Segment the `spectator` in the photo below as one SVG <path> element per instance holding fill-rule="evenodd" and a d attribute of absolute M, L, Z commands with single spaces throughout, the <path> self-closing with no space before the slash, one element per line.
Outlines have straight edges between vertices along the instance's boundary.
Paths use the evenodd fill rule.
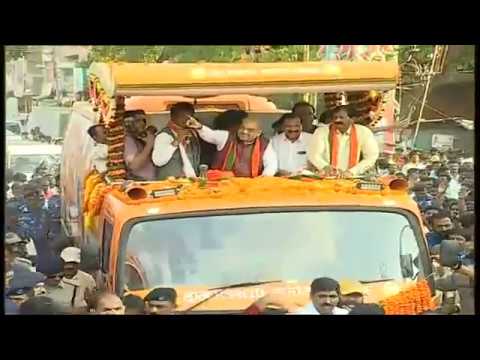
<path fill-rule="evenodd" d="M 22 315 L 66 315 L 70 314 L 70 312 L 52 299 L 46 296 L 36 296 L 29 299 L 20 305 L 19 312 Z"/>
<path fill-rule="evenodd" d="M 156 129 L 152 128 L 146 128 L 146 116 L 144 111 L 127 111 L 124 115 L 124 121 L 126 132 L 124 143 L 125 147 L 124 152 L 124 157 L 127 168 L 127 177 L 136 180 L 153 181 L 155 178 L 155 169 L 152 160 L 152 152 L 155 140 L 155 135 Z"/>
<path fill-rule="evenodd" d="M 163 180 L 169 177 L 196 177 L 199 171 L 201 155 L 201 147 L 197 132 L 187 126 L 187 121 L 194 115 L 195 110 L 192 104 L 185 102 L 179 102 L 172 106 L 170 112 L 170 120 L 166 127 L 162 129 L 155 139 L 152 155 L 153 163 L 157 166 L 156 173 L 156 179 Z"/>
<path fill-rule="evenodd" d="M 450 170 L 444 167 L 438 170 L 438 177 L 440 184 L 445 184 L 446 188 L 443 192 L 445 198 L 450 199 L 458 200 L 461 188 L 461 186 L 459 182 L 451 177 Z"/>
<path fill-rule="evenodd" d="M 398 173 L 398 168 L 396 164 L 392 161 L 393 162 L 389 162 L 388 165 L 387 169 L 388 171 L 388 175 L 396 175 L 394 174 Z"/>
<path fill-rule="evenodd" d="M 108 151 L 106 131 L 104 124 L 97 124 L 89 127 L 87 131 L 89 135 L 95 142 L 94 147 L 92 154 L 92 163 L 96 170 L 102 173 L 106 172 L 107 168 L 106 166 L 108 158 Z"/>
<path fill-rule="evenodd" d="M 145 304 L 144 300 L 140 297 L 132 294 L 130 294 L 123 297 L 123 303 L 125 307 L 125 314 L 128 315 L 143 315 L 145 314 L 144 309 L 145 311 Z"/>
<path fill-rule="evenodd" d="M 438 160 L 439 161 L 433 161 L 432 164 L 432 169 L 430 174 L 428 175 L 433 178 L 437 178 L 438 176 L 438 171 L 441 167 L 442 163 Z"/>
<path fill-rule="evenodd" d="M 427 234 L 427 241 L 430 248 L 436 245 L 439 245 L 443 240 L 448 239 L 449 235 L 453 232 L 453 224 L 449 216 L 449 213 L 445 211 L 441 211 L 438 213 L 433 215 L 431 219 L 432 223 L 432 229 L 433 231 Z"/>
<path fill-rule="evenodd" d="M 286 176 L 301 172 L 307 168 L 307 149 L 312 135 L 302 131 L 302 123 L 300 118 L 292 114 L 286 114 L 283 119 L 283 125 L 284 133 L 272 137 L 272 146 L 277 155 L 278 163 L 278 174 L 282 176 Z"/>
<path fill-rule="evenodd" d="M 454 200 L 447 201 L 449 213 L 455 228 L 459 228 L 461 226 L 460 221 L 460 212 L 459 205 L 458 201 Z"/>
<path fill-rule="evenodd" d="M 311 303 L 306 306 L 294 314 L 305 315 L 344 315 L 348 314 L 348 310 L 343 309 L 338 306 L 340 302 L 340 286 L 338 282 L 330 278 L 323 277 L 313 280 L 310 293 Z"/>
<path fill-rule="evenodd" d="M 467 240 L 473 238 L 475 226 L 475 215 L 473 211 L 469 211 L 460 216 L 459 221 L 460 224 L 463 230 L 463 234 L 467 237 Z"/>
<path fill-rule="evenodd" d="M 15 173 L 13 177 L 13 181 L 18 183 L 22 185 L 24 185 L 28 180 L 27 176 L 23 173 L 17 172 L 19 173 Z"/>
<path fill-rule="evenodd" d="M 5 243 L 6 263 L 8 260 L 8 268 L 14 271 L 32 271 L 32 262 L 27 259 L 28 254 L 25 248 L 25 241 L 16 234 L 10 232 L 5 234 Z"/>
<path fill-rule="evenodd" d="M 345 280 L 340 282 L 340 289 L 341 293 L 340 302 L 340 307 L 341 307 L 349 311 L 353 309 L 356 305 L 365 303 L 364 302 L 365 288 L 359 281 L 353 281 Z"/>
<path fill-rule="evenodd" d="M 376 163 L 376 173 L 378 176 L 382 176 L 389 175 L 388 165 L 389 167 L 388 161 L 384 158 L 379 158 Z"/>
<path fill-rule="evenodd" d="M 419 170 L 416 168 L 409 168 L 407 172 L 407 176 L 409 184 L 409 187 L 411 190 L 420 179 Z"/>
<path fill-rule="evenodd" d="M 418 184 L 415 184 L 412 190 L 414 195 L 414 199 L 417 203 L 420 208 L 420 209 L 424 209 L 433 205 L 433 196 L 427 193 L 425 184 L 420 183 L 416 183 Z"/>
<path fill-rule="evenodd" d="M 404 174 L 408 175 L 408 170 L 411 169 L 422 169 L 426 166 L 424 164 L 420 162 L 420 158 L 418 152 L 414 151 L 412 151 L 409 156 L 409 161 L 403 166 L 402 171 Z"/>
<path fill-rule="evenodd" d="M 213 130 L 203 125 L 194 118 L 190 118 L 187 125 L 198 132 L 199 136 L 205 141 L 217 145 L 217 151 L 215 159 L 211 168 L 225 171 L 230 171 L 239 177 L 275 176 L 277 169 L 277 156 L 270 141 L 262 135 L 262 131 L 257 121 L 251 118 L 247 118 L 243 119 L 242 124 L 235 135 L 226 131 L 217 130 Z"/>
<path fill-rule="evenodd" d="M 102 315 L 125 315 L 125 307 L 122 302 L 120 298 L 115 294 L 110 292 L 104 292 L 97 295 L 96 299 L 95 310 L 95 314 Z"/>
<path fill-rule="evenodd" d="M 39 180 L 39 185 L 41 188 L 43 192 L 44 198 L 46 199 L 47 203 L 48 201 L 54 194 L 53 190 L 50 187 L 50 183 L 49 179 L 45 176 Z"/>
<path fill-rule="evenodd" d="M 431 230 L 432 228 L 432 224 L 431 220 L 433 216 L 434 215 L 440 212 L 441 210 L 440 208 L 433 206 L 431 206 L 424 209 L 424 216 L 427 227 Z"/>
<path fill-rule="evenodd" d="M 13 182 L 12 186 L 11 187 L 12 196 L 10 200 L 13 201 L 18 201 L 23 200 L 23 184 L 19 182 Z"/>
<path fill-rule="evenodd" d="M 295 104 L 292 109 L 292 113 L 299 117 L 300 117 L 302 123 L 302 127 L 305 132 L 309 133 L 313 133 L 315 130 L 315 123 L 314 125 L 315 117 L 315 109 L 312 105 L 307 102 L 302 101 Z"/>
<path fill-rule="evenodd" d="M 63 250 L 60 255 L 63 261 L 63 269 L 64 277 L 61 281 L 65 284 L 71 284 L 74 288 L 74 293 L 72 303 L 72 307 L 87 307 L 87 304 L 85 300 L 86 292 L 93 292 L 96 287 L 96 283 L 93 277 L 89 274 L 79 270 L 81 259 L 81 252 L 79 248 L 73 247 L 68 247 Z"/>
<path fill-rule="evenodd" d="M 176 306 L 177 294 L 174 288 L 156 288 L 149 292 L 144 299 L 145 303 L 145 314 L 150 315 L 173 315 L 175 312 L 177 305 Z"/>
<path fill-rule="evenodd" d="M 308 159 L 317 170 L 328 175 L 340 176 L 347 178 L 363 174 L 370 169 L 374 167 L 379 155 L 378 145 L 371 130 L 364 126 L 355 124 L 353 122 L 352 116 L 353 112 L 351 106 L 338 106 L 332 113 L 332 121 L 329 127 L 321 127 L 316 131 L 311 140 L 309 148 L 307 152 Z"/>
<path fill-rule="evenodd" d="M 426 191 L 429 192 L 433 187 L 435 183 L 435 179 L 428 176 L 421 176 L 420 178 L 420 182 L 426 187 Z"/>
<path fill-rule="evenodd" d="M 449 160 L 448 166 L 452 179 L 458 182 L 460 179 L 459 168 L 460 170 L 460 164 L 458 161 L 454 160 L 450 161 Z"/>

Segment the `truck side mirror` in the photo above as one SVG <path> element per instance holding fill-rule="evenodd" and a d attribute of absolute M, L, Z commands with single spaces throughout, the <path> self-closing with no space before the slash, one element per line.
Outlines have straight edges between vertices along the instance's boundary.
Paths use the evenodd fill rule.
<path fill-rule="evenodd" d="M 404 278 L 413 278 L 414 274 L 413 261 L 412 255 L 410 254 L 400 255 L 400 262 L 402 274 L 403 279 Z"/>
<path fill-rule="evenodd" d="M 443 240 L 440 245 L 440 265 L 447 267 L 452 267 L 456 266 L 459 262 L 459 255 L 463 249 L 461 245 L 455 240 Z"/>

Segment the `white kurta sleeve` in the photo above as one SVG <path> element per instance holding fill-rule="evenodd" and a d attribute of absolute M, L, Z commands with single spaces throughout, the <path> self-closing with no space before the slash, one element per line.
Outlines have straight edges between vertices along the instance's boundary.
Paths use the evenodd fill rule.
<path fill-rule="evenodd" d="M 273 148 L 271 140 L 265 150 L 263 157 L 263 162 L 264 170 L 262 174 L 262 176 L 273 176 L 277 173 L 278 167 L 278 163 L 277 156 Z"/>
<path fill-rule="evenodd" d="M 221 151 L 225 145 L 227 141 L 229 136 L 229 132 L 228 131 L 220 130 L 213 130 L 208 127 L 204 125 L 203 125 L 201 129 L 197 131 L 199 135 L 204 141 L 217 146 L 217 151 Z"/>
<path fill-rule="evenodd" d="M 379 149 L 378 144 L 374 135 L 372 131 L 368 128 L 364 128 L 361 134 L 363 138 L 360 149 L 363 159 L 355 166 L 348 170 L 355 176 L 362 174 L 369 169 L 375 166 L 375 164 L 379 156 Z"/>
<path fill-rule="evenodd" d="M 325 143 L 328 138 L 328 133 L 326 137 L 324 133 L 329 131 L 329 127 L 320 127 L 315 131 L 310 140 L 307 152 L 307 156 L 310 163 L 315 166 L 316 170 L 321 170 L 326 166 L 330 165 L 329 160 L 325 158 L 326 148 L 329 145 Z"/>
<path fill-rule="evenodd" d="M 169 134 L 165 133 L 161 133 L 156 136 L 154 145 L 152 153 L 152 159 L 153 163 L 157 166 L 163 166 L 168 163 L 168 161 L 172 158 L 173 154 L 178 148 L 170 144 L 175 140 Z"/>

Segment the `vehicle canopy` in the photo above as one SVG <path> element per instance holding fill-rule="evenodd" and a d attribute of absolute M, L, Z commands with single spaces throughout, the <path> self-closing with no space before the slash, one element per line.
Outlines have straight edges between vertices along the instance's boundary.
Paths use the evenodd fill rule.
<path fill-rule="evenodd" d="M 395 87 L 398 76 L 398 65 L 394 62 L 321 61 L 323 62 L 265 63 L 211 63 L 181 64 L 97 63 L 90 65 L 90 75 L 98 79 L 108 97 L 150 95 L 206 96 L 232 94 L 250 94 L 261 95 L 277 93 L 335 92 L 344 91 L 381 90 L 390 90 Z"/>
<path fill-rule="evenodd" d="M 389 92 L 395 88 L 398 76 L 398 66 L 396 62 L 329 61 L 319 62 L 271 63 L 236 63 L 156 64 L 134 63 L 93 63 L 89 68 L 90 78 L 89 83 L 90 95 L 94 103 L 94 108 L 100 111 L 99 121 L 107 124 L 107 138 L 109 132 L 118 135 L 109 137 L 118 139 L 123 127 L 121 115 L 129 101 L 128 97 L 161 96 L 178 96 L 194 98 L 196 102 L 201 102 L 202 97 L 237 95 L 263 95 L 289 93 L 304 93 L 319 92 L 333 94 L 340 92 L 366 92 L 367 99 L 371 90 L 381 93 Z M 112 178 L 116 179 L 125 177 L 124 164 L 116 163 L 115 169 L 108 173 Z M 115 147 L 115 140 L 109 145 Z"/>

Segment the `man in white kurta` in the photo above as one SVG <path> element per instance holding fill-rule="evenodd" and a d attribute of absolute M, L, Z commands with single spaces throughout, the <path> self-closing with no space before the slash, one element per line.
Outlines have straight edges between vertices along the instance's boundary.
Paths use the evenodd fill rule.
<path fill-rule="evenodd" d="M 313 135 L 307 153 L 309 161 L 318 171 L 327 175 L 339 175 L 346 178 L 361 175 L 374 166 L 379 156 L 379 149 L 374 135 L 371 130 L 364 126 L 352 123 L 354 122 L 350 115 L 351 109 L 347 106 L 340 106 L 333 111 L 331 125 L 327 127 L 318 128 Z M 352 151 L 351 146 L 355 146 L 355 142 L 352 135 L 356 135 L 356 142 L 357 146 L 355 158 L 351 158 Z M 336 150 L 336 162 L 332 159 L 331 148 Z M 336 139 L 330 138 L 332 130 Z M 336 147 L 331 145 L 332 141 L 336 143 Z"/>
<path fill-rule="evenodd" d="M 307 150 L 312 134 L 302 131 L 302 123 L 300 117 L 292 114 L 287 114 L 284 118 L 283 124 L 284 132 L 276 135 L 271 139 L 273 149 L 277 155 L 279 175 L 290 175 L 301 172 L 303 170 L 307 169 Z"/>

